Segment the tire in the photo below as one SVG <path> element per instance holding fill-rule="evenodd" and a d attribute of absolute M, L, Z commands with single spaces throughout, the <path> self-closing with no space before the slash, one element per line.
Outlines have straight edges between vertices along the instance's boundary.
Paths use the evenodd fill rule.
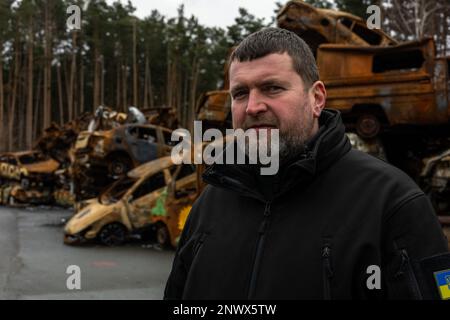
<path fill-rule="evenodd" d="M 128 232 L 126 228 L 121 224 L 117 223 L 112 223 L 104 226 L 101 230 L 98 235 L 98 239 L 99 239 L 101 243 L 107 246 L 118 246 L 124 244 L 127 239 Z"/>
<path fill-rule="evenodd" d="M 369 114 L 362 114 L 358 119 L 356 125 L 356 130 L 358 135 L 363 138 L 370 139 L 368 138 L 373 138 L 379 134 L 381 127 L 380 121 L 379 120 L 375 115 Z"/>
<path fill-rule="evenodd" d="M 122 176 L 126 174 L 131 168 L 132 164 L 130 159 L 124 156 L 119 156 L 119 157 L 111 159 L 108 165 L 108 171 L 111 176 L 116 177 Z"/>
<path fill-rule="evenodd" d="M 157 242 L 161 247 L 165 248 L 169 248 L 171 243 L 170 238 L 170 234 L 166 225 L 162 223 L 160 223 L 157 225 L 156 234 L 156 238 Z"/>

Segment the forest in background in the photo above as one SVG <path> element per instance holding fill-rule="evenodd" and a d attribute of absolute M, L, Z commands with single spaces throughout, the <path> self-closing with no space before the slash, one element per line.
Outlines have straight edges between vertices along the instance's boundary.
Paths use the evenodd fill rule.
<path fill-rule="evenodd" d="M 195 16 L 185 17 L 183 5 L 179 7 L 177 17 L 167 17 L 154 10 L 141 20 L 133 14 L 135 10 L 130 1 L 126 4 L 115 2 L 109 5 L 103 0 L 84 1 L 80 0 L 0 0 L 0 151 L 22 150 L 31 148 L 35 140 L 52 122 L 63 124 L 86 112 L 92 112 L 98 105 L 104 105 L 120 111 L 126 111 L 128 106 L 135 106 L 141 109 L 153 108 L 165 106 L 175 108 L 181 125 L 185 127 L 193 120 L 196 101 L 202 92 L 222 88 L 225 62 L 229 49 L 249 34 L 266 26 L 274 26 L 276 13 L 285 2 L 274 2 L 274 14 L 270 21 L 257 17 L 241 7 L 233 25 L 223 28 L 202 26 Z M 308 0 L 314 6 L 328 8 L 333 7 L 367 18 L 366 9 L 369 4 L 378 4 L 382 10 L 382 29 L 393 37 L 402 41 L 419 39 L 428 36 L 434 37 L 439 55 L 450 55 L 450 5 L 447 0 L 426 1 L 422 0 Z M 82 9 L 80 30 L 68 30 L 66 21 L 69 16 L 65 10 L 74 3 Z"/>

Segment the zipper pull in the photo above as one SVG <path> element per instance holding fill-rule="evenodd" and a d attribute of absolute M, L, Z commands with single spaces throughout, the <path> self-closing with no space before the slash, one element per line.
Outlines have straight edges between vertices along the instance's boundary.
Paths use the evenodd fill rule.
<path fill-rule="evenodd" d="M 401 262 L 398 270 L 396 274 L 395 273 L 395 277 L 397 277 L 403 274 L 406 266 L 409 262 L 409 257 L 405 249 L 401 249 L 400 252 L 401 258 Z"/>
<path fill-rule="evenodd" d="M 264 234 L 266 230 L 268 223 L 268 218 L 270 215 L 270 208 L 271 202 L 269 201 L 270 202 L 266 202 L 264 213 L 264 219 L 261 225 L 260 226 L 259 230 L 259 234 Z"/>
<path fill-rule="evenodd" d="M 264 213 L 264 217 L 268 217 L 270 214 L 270 208 L 271 202 L 269 201 L 270 202 L 266 202 Z"/>
<path fill-rule="evenodd" d="M 327 272 L 327 275 L 330 279 L 333 275 L 333 271 L 331 267 L 331 260 L 330 262 L 331 254 L 331 248 L 327 245 L 326 244 L 323 248 L 322 253 L 322 257 L 324 260 L 324 265 Z"/>

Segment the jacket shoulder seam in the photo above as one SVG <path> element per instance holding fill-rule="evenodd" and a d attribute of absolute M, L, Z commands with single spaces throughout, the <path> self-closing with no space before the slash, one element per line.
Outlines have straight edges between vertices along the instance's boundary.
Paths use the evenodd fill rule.
<path fill-rule="evenodd" d="M 413 191 L 403 198 L 398 202 L 390 209 L 388 211 L 383 220 L 387 222 L 390 219 L 402 208 L 407 204 L 419 197 L 425 196 L 425 194 L 421 191 Z"/>

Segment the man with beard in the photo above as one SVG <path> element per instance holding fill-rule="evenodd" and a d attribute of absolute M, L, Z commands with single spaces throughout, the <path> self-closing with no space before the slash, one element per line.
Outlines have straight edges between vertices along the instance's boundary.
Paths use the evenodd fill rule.
<path fill-rule="evenodd" d="M 399 299 L 441 298 L 439 282 L 450 267 L 447 243 L 428 199 L 415 183 L 403 172 L 376 158 L 351 148 L 339 112 L 325 109 L 326 93 L 324 84 L 320 81 L 315 60 L 306 43 L 295 34 L 283 29 L 268 28 L 248 36 L 231 54 L 229 72 L 233 128 L 279 130 L 280 166 L 276 175 L 264 176 L 249 165 L 213 165 L 202 175 L 208 185 L 193 207 L 183 230 L 165 291 L 164 299 Z"/>

